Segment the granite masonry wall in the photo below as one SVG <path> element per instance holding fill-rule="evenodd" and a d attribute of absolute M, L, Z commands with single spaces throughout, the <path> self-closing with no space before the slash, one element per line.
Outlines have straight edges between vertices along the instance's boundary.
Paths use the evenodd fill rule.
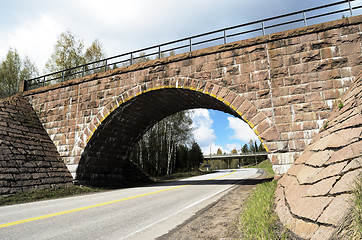
<path fill-rule="evenodd" d="M 6 195 L 21 191 L 26 191 L 37 188 L 62 187 L 71 185 L 73 180 L 69 172 L 59 154 L 54 144 L 43 127 L 34 110 L 27 100 L 21 96 L 14 96 L 12 97 L 0 100 L 0 195 Z"/>
<path fill-rule="evenodd" d="M 346 95 L 340 100 L 339 104 L 332 113 L 320 130 L 319 134 L 315 136 L 311 143 L 288 171 L 278 182 L 278 186 L 276 194 L 276 210 L 282 223 L 304 239 L 335 239 L 335 233 L 338 227 L 349 212 L 348 209 L 352 206 L 351 193 L 355 182 L 358 176 L 362 174 L 362 72 L 357 79 L 356 79 Z M 348 229 L 342 229 L 343 232 Z"/>
<path fill-rule="evenodd" d="M 268 155 L 277 173 L 282 174 L 291 166 L 318 132 L 354 79 L 361 70 L 361 29 L 362 15 L 334 21 L 227 44 L 151 61 L 88 76 L 25 92 L 23 94 L 39 114 L 42 123 L 70 171 L 76 177 L 78 166 L 83 161 L 83 167 L 91 167 L 93 172 L 90 176 L 99 176 L 112 169 L 116 158 L 124 161 L 133 145 L 147 128 L 160 119 L 179 110 L 197 107 L 207 107 L 227 112 L 246 121 L 264 143 L 268 150 Z M 107 128 L 112 129 L 111 124 L 117 131 L 102 131 Z M 107 159 L 103 158 L 101 154 L 108 154 Z M 137 104 L 138 99 L 144 104 Z M 169 108 L 165 113 L 162 108 Z M 119 167 L 117 173 L 122 174 Z M 97 167 L 102 171 L 97 173 Z"/>

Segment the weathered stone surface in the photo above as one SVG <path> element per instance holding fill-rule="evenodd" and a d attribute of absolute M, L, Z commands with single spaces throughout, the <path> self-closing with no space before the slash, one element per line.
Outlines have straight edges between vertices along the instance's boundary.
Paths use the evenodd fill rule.
<path fill-rule="evenodd" d="M 356 179 L 362 172 L 362 107 L 362 72 L 361 72 L 348 91 L 339 102 L 343 103 L 338 105 L 321 129 L 319 134 L 315 136 L 311 143 L 296 162 L 278 182 L 275 202 L 277 206 L 275 210 L 283 223 L 300 223 L 288 226 L 293 232 L 302 237 L 308 239 L 328 239 L 333 237 L 333 233 L 341 222 L 351 206 L 350 193 Z"/>
<path fill-rule="evenodd" d="M 36 188 L 59 187 L 71 185 L 73 179 L 57 151 L 55 146 L 43 127 L 35 112 L 27 100 L 20 96 L 15 96 L 0 100 L 0 190 L 0 195 L 5 195 L 21 191 L 25 191 Z"/>
<path fill-rule="evenodd" d="M 319 217 L 317 221 L 320 222 L 337 226 L 340 222 L 342 218 L 341 219 L 341 214 L 343 215 L 345 214 L 339 210 L 342 209 L 349 209 L 352 203 L 351 200 L 352 196 L 349 194 L 345 194 L 337 196 L 333 199 L 333 200 L 323 212 L 321 216 Z"/>

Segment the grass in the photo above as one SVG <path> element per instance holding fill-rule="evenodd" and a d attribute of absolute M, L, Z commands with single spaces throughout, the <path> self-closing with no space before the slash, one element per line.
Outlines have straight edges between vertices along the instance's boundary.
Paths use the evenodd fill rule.
<path fill-rule="evenodd" d="M 256 166 L 257 168 L 261 168 L 264 169 L 273 176 L 275 175 L 275 174 L 273 170 L 272 165 L 269 159 L 267 159 L 261 162 L 257 165 Z"/>
<path fill-rule="evenodd" d="M 242 239 L 250 240 L 261 239 L 266 239 L 270 240 L 275 239 L 287 239 L 287 235 L 285 233 L 281 234 L 278 225 L 278 218 L 274 210 L 274 201 L 275 191 L 277 187 L 277 180 L 272 181 L 263 183 L 257 186 L 243 205 L 242 210 L 237 223 L 239 230 L 242 234 Z M 255 166 L 249 166 L 259 168 L 265 169 L 269 176 L 271 177 L 275 175 L 274 171 L 273 171 L 271 162 L 268 159 Z"/>
<path fill-rule="evenodd" d="M 267 173 L 269 174 L 268 177 L 273 177 L 275 174 L 272 168 L 272 164 L 271 164 L 270 160 L 267 159 L 261 162 L 256 165 L 245 166 L 248 168 L 260 168 L 266 170 Z"/>
<path fill-rule="evenodd" d="M 354 239 L 362 239 L 362 177 L 359 177 L 356 182 L 356 185 L 353 192 L 353 198 L 352 198 L 354 205 L 352 211 L 353 211 L 353 215 L 352 220 L 351 229 L 354 235 Z"/>
<path fill-rule="evenodd" d="M 0 198 L 0 206 L 16 204 L 31 202 L 43 200 L 52 199 L 82 194 L 103 191 L 99 188 L 88 187 L 84 186 L 70 186 L 72 187 L 57 188 L 37 189 L 32 191 L 22 192 L 15 193 L 15 194 Z"/>
<path fill-rule="evenodd" d="M 263 183 L 257 186 L 243 206 L 241 214 L 239 220 L 239 227 L 242 234 L 242 239 L 252 240 L 257 239 L 287 239 L 284 235 L 280 236 L 277 226 L 277 222 L 278 218 L 274 210 L 274 194 L 277 186 L 277 182 L 278 181 L 274 180 L 270 182 Z"/>

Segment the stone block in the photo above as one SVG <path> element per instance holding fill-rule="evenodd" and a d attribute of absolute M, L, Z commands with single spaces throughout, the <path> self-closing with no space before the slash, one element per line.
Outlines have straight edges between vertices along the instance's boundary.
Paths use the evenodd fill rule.
<path fill-rule="evenodd" d="M 344 194 L 342 195 L 336 196 L 331 202 L 327 208 L 326 208 L 318 219 L 318 222 L 331 225 L 336 226 L 341 222 L 344 216 L 345 215 L 340 213 L 346 213 L 352 204 L 351 199 L 352 198 L 351 194 Z"/>
<path fill-rule="evenodd" d="M 318 230 L 315 232 L 311 239 L 312 240 L 329 239 L 330 239 L 333 234 L 335 230 L 336 229 L 332 226 L 319 226 Z"/>
<path fill-rule="evenodd" d="M 280 140 L 280 136 L 278 131 L 275 126 L 274 126 L 261 133 L 260 136 L 263 141 L 273 141 Z"/>
<path fill-rule="evenodd" d="M 330 194 L 334 194 L 349 193 L 352 189 L 358 176 L 362 173 L 362 169 L 356 169 L 356 170 L 349 172 L 345 173 L 338 181 L 333 187 L 330 192 Z"/>

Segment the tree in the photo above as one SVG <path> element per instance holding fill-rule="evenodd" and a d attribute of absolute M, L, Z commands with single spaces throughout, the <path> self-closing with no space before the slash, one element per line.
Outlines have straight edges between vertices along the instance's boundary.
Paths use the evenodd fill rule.
<path fill-rule="evenodd" d="M 96 39 L 86 51 L 84 55 L 85 61 L 87 63 L 89 63 L 102 60 L 103 59 L 106 57 L 104 53 L 103 48 L 99 41 Z M 88 70 L 90 69 L 92 72 L 93 73 L 99 72 L 103 69 L 100 67 L 104 65 L 104 63 L 102 62 L 97 62 L 87 66 Z"/>
<path fill-rule="evenodd" d="M 222 150 L 219 148 L 217 151 L 217 155 L 222 155 Z"/>
<path fill-rule="evenodd" d="M 249 148 L 250 152 L 255 153 L 258 151 L 258 147 L 256 141 L 254 141 L 250 139 L 249 144 Z"/>
<path fill-rule="evenodd" d="M 265 149 L 263 144 L 261 143 L 260 143 L 258 148 L 258 152 L 266 152 L 266 149 Z"/>
<path fill-rule="evenodd" d="M 237 150 L 234 148 L 231 152 L 231 154 L 237 154 Z"/>
<path fill-rule="evenodd" d="M 188 111 L 183 111 L 163 119 L 148 130 L 138 142 L 136 146 L 134 147 L 130 156 L 130 160 L 134 162 L 152 176 L 168 175 L 174 172 L 179 168 L 184 169 L 188 169 L 194 166 L 194 164 L 190 162 L 190 155 L 189 150 L 185 150 L 186 146 L 192 143 L 193 138 L 191 125 L 192 121 Z M 177 157 L 181 157 L 182 159 L 177 160 Z M 176 165 L 181 162 L 180 167 Z"/>
<path fill-rule="evenodd" d="M 192 169 L 196 168 L 202 163 L 204 159 L 203 154 L 199 145 L 194 141 L 192 144 L 189 155 L 189 165 L 190 169 Z"/>
<path fill-rule="evenodd" d="M 23 61 L 20 57 L 15 48 L 13 51 L 10 47 L 5 60 L 1 62 L 0 67 L 0 99 L 17 93 L 19 89 L 20 81 L 28 80 L 34 77 L 39 73 L 35 65 L 31 61 L 27 56 Z"/>
<path fill-rule="evenodd" d="M 245 143 L 242 148 L 241 151 L 243 153 L 248 153 L 249 151 L 248 145 Z"/>
<path fill-rule="evenodd" d="M 90 47 L 84 51 L 84 44 L 82 40 L 78 39 L 69 31 L 60 34 L 58 38 L 57 42 L 54 47 L 54 51 L 51 56 L 48 60 L 45 66 L 47 73 L 56 72 L 76 67 L 87 63 L 96 61 L 100 60 L 105 57 L 102 47 L 98 40 L 93 41 Z M 65 72 L 65 76 L 73 74 L 73 73 L 81 70 L 78 69 L 74 70 Z M 90 66 L 91 69 L 100 65 L 100 63 Z M 97 70 L 92 70 L 93 71 L 90 73 L 97 72 Z M 89 70 L 89 68 L 85 70 Z"/>

